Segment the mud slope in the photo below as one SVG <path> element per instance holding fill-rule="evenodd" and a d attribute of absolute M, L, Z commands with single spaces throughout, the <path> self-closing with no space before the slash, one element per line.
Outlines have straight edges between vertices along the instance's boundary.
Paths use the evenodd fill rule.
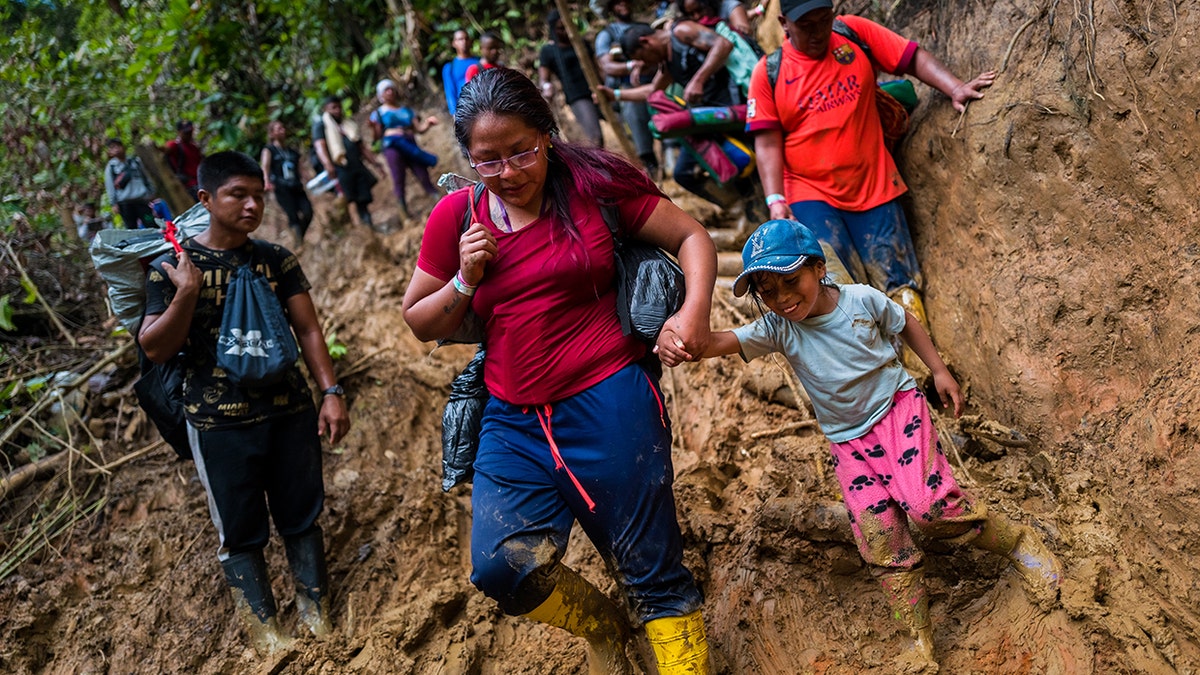
<path fill-rule="evenodd" d="M 943 673 L 1194 673 L 1200 670 L 1200 523 L 1200 452 L 1196 445 L 1198 319 L 1197 189 L 1200 19 L 1194 3 L 1037 1 L 897 4 L 892 22 L 964 74 L 1004 67 L 995 87 L 963 117 L 927 89 L 902 152 L 935 340 L 968 390 L 972 412 L 1013 427 L 1030 439 L 1018 448 L 972 439 L 961 446 L 959 477 L 983 502 L 1046 533 L 1068 569 L 1062 608 L 1045 615 L 1026 600 L 1015 577 L 994 557 L 973 551 L 930 548 L 928 575 Z M 221 578 L 203 493 L 191 466 L 158 454 L 116 472 L 102 514 L 0 584 L 0 673 L 273 673 L 572 674 L 586 672 L 583 645 L 558 631 L 500 615 L 469 583 L 470 490 L 440 491 L 440 415 L 449 380 L 471 355 L 467 347 L 436 349 L 415 340 L 402 322 L 400 302 L 421 239 L 418 222 L 386 235 L 333 227 L 326 214 L 301 255 L 323 318 L 351 352 L 341 364 L 355 426 L 342 446 L 326 450 L 327 509 L 323 518 L 335 590 L 336 635 L 263 664 L 248 649 Z M 792 405 L 780 361 L 746 365 L 727 359 L 684 366 L 663 378 L 676 428 L 677 493 L 690 564 L 704 588 L 710 642 L 722 673 L 890 673 L 904 641 L 850 541 L 822 438 Z M 285 626 L 295 628 L 295 609 L 280 545 L 268 549 Z M 613 590 L 594 551 L 577 535 L 567 560 L 607 591 Z M 721 285 L 713 325 L 727 328 L 750 312 Z M 455 169 L 447 123 L 428 142 Z M 35 485 L 4 506 L 6 519 L 42 496 Z M 387 187 L 379 185 L 380 214 L 396 216 Z M 276 214 L 262 232 L 280 237 Z"/>

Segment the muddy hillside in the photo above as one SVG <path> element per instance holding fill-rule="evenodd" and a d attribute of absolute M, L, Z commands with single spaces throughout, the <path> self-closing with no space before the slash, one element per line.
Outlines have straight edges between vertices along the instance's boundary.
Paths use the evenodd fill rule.
<path fill-rule="evenodd" d="M 1061 607 L 1045 614 L 1029 601 L 999 558 L 976 550 L 929 547 L 928 577 L 942 673 L 1200 673 L 1200 447 L 1200 364 L 1200 254 L 1197 194 L 1200 159 L 1200 10 L 1193 2 L 985 1 L 891 3 L 885 22 L 919 41 L 966 79 L 989 68 L 1001 71 L 994 87 L 963 115 L 923 86 L 912 130 L 897 153 L 911 190 L 908 208 L 924 270 L 933 338 L 968 394 L 968 420 L 939 419 L 959 478 L 985 502 L 1044 534 L 1067 568 Z M 327 201 L 300 254 L 326 328 L 349 352 L 338 364 L 355 425 L 345 442 L 325 452 L 327 506 L 323 519 L 333 581 L 335 634 L 263 663 L 249 649 L 215 558 L 217 546 L 194 467 L 161 448 L 101 475 L 82 463 L 7 495 L 0 507 L 7 558 L 64 499 L 99 505 L 22 560 L 0 583 L 0 673 L 271 673 L 572 674 L 586 672 L 584 644 L 559 631 L 503 615 L 469 584 L 470 489 L 440 490 L 440 419 L 450 380 L 472 355 L 469 347 L 436 348 L 413 338 L 401 318 L 401 299 L 420 245 L 421 218 L 403 222 L 383 181 L 375 196 L 393 231 L 381 234 L 341 223 Z M 689 564 L 707 596 L 704 609 L 718 673 L 889 673 L 906 640 L 853 546 L 823 440 L 781 359 L 746 365 L 728 358 L 681 366 L 662 380 L 675 426 L 676 491 Z M 120 359 L 113 390 L 90 396 L 84 410 L 107 463 L 147 445 L 156 437 L 133 411 L 128 385 L 136 366 Z M 279 539 L 267 549 L 285 627 L 295 629 L 295 606 Z M 566 560 L 609 593 L 616 592 L 596 552 L 578 534 Z M 752 315 L 722 276 L 715 294 L 713 327 L 730 327 Z M 439 170 L 465 172 L 444 121 L 424 142 L 443 159 Z M 737 227 L 681 196 L 727 249 L 736 245 Z M 291 245 L 276 209 L 270 211 L 262 235 Z M 870 15 L 879 6 L 860 0 L 840 9 Z M 432 203 L 414 198 L 409 207 L 423 215 Z"/>

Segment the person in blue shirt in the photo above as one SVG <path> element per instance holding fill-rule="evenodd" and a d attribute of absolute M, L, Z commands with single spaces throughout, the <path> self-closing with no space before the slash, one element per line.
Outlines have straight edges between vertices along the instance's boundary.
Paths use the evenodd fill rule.
<path fill-rule="evenodd" d="M 393 190 L 404 216 L 409 216 L 406 198 L 406 172 L 411 171 L 427 195 L 436 195 L 437 191 L 431 181 L 428 170 L 437 164 L 437 156 L 422 149 L 416 144 L 416 135 L 424 132 L 439 123 L 435 116 L 420 117 L 409 107 L 401 104 L 398 86 L 391 79 L 384 79 L 377 84 L 377 94 L 381 106 L 370 114 L 369 120 L 376 138 L 381 140 L 384 156 L 392 176 Z"/>
<path fill-rule="evenodd" d="M 458 99 L 462 88 L 466 81 L 466 72 L 470 66 L 479 64 L 480 59 L 471 53 L 472 40 L 466 30 L 460 29 L 453 32 L 452 45 L 456 54 L 455 58 L 444 65 L 442 71 L 443 86 L 448 109 L 452 117 L 456 112 Z"/>

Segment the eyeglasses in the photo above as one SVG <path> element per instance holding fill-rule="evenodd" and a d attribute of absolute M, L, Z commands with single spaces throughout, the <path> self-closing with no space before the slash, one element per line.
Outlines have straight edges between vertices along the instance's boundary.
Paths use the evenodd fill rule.
<path fill-rule="evenodd" d="M 540 145 L 528 151 L 516 154 L 508 158 L 469 164 L 481 177 L 492 177 L 499 176 L 503 171 L 506 162 L 514 171 L 531 167 L 536 161 L 537 155 L 540 149 Z"/>

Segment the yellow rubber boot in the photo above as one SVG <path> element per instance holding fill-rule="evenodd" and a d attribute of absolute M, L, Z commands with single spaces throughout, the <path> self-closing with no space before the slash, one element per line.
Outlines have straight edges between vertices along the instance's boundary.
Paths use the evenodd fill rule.
<path fill-rule="evenodd" d="M 589 644 L 588 654 L 589 675 L 633 675 L 632 666 L 624 650 L 631 634 L 627 621 L 612 601 L 572 569 L 560 564 L 555 570 L 556 584 L 550 596 L 539 606 L 525 615 L 527 618 L 566 630 L 573 635 L 584 638 Z"/>
<path fill-rule="evenodd" d="M 687 615 L 679 617 L 666 617 L 646 622 L 645 629 L 657 662 L 659 675 L 706 675 L 710 672 L 707 641 L 703 619 L 699 609 Z"/>
<path fill-rule="evenodd" d="M 914 316 L 925 330 L 929 333 L 929 325 L 926 312 L 920 294 L 909 286 L 902 286 L 889 292 L 888 297 Z M 901 347 L 900 352 L 902 364 L 919 382 L 926 382 L 930 376 L 930 371 L 918 355 L 897 339 Z"/>
<path fill-rule="evenodd" d="M 889 605 L 895 618 L 907 627 L 914 642 L 914 648 L 911 654 L 901 658 L 906 662 L 903 672 L 937 672 L 937 666 L 934 654 L 932 626 L 929 611 L 929 600 L 924 581 L 924 573 L 922 567 L 886 573 L 878 577 Z"/>
<path fill-rule="evenodd" d="M 989 514 L 978 535 L 970 543 L 980 548 L 1009 557 L 1012 566 L 1019 574 L 1026 592 L 1035 603 L 1045 611 L 1049 611 L 1057 604 L 1063 572 L 1059 562 L 1039 535 L 1030 527 L 1017 525 L 997 514 Z"/>

